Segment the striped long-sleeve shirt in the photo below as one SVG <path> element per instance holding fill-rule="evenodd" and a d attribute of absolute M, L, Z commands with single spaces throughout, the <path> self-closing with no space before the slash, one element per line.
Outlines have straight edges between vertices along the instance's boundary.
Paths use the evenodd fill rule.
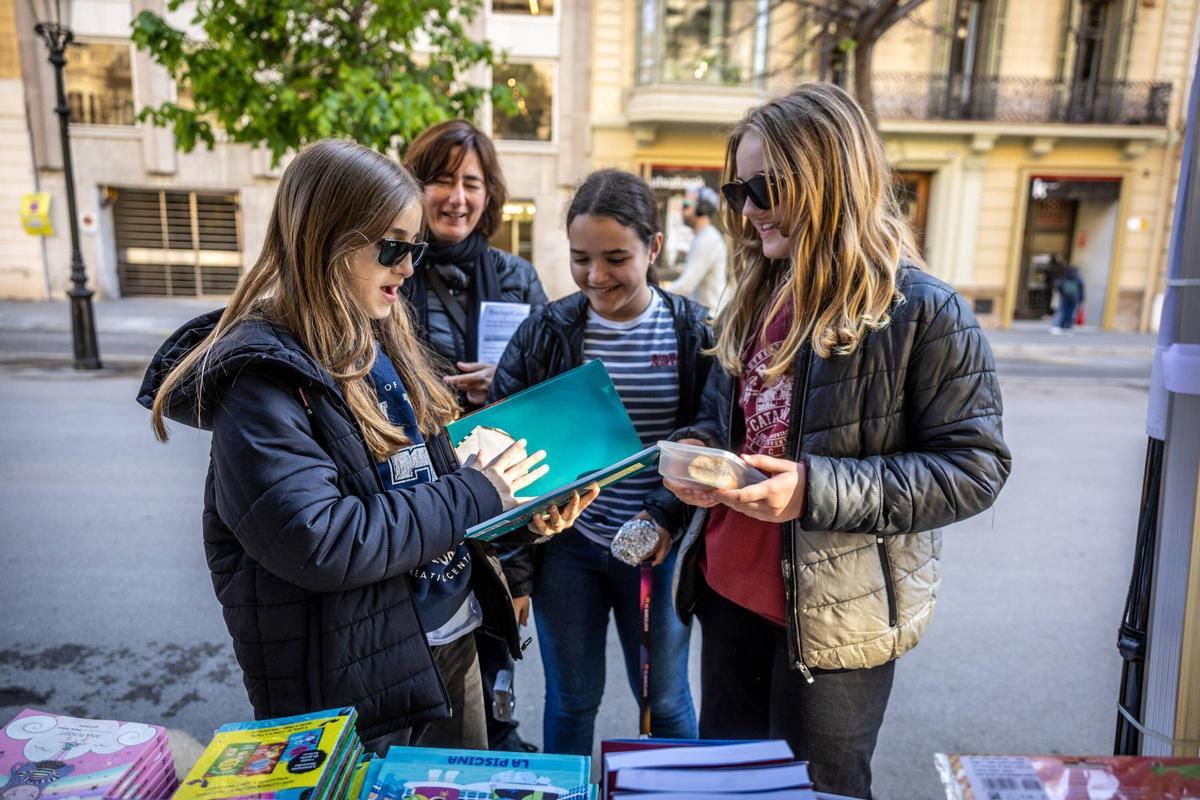
<path fill-rule="evenodd" d="M 644 446 L 665 438 L 674 430 L 679 403 L 678 346 L 672 315 L 658 293 L 654 291 L 652 302 L 642 314 L 627 322 L 615 322 L 602 318 L 589 308 L 583 344 L 583 362 L 602 360 Z M 620 526 L 640 512 L 646 495 L 662 484 L 657 470 L 648 470 L 606 488 L 577 521 L 575 527 L 591 539 L 607 547 Z"/>

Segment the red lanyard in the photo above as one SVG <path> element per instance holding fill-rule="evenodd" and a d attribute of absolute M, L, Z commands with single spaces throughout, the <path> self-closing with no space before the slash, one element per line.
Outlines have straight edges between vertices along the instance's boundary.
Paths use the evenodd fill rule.
<path fill-rule="evenodd" d="M 651 721 L 650 698 L 651 629 L 651 597 L 653 582 L 653 567 L 648 563 L 643 563 L 640 568 L 640 606 L 642 620 L 640 658 L 641 675 L 640 696 L 640 715 L 639 736 L 649 738 Z"/>

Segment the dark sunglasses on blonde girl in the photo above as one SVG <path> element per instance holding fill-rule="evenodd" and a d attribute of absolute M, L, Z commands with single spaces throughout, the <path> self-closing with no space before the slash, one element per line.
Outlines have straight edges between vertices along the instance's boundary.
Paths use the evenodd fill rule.
<path fill-rule="evenodd" d="M 771 195 L 779 193 L 777 180 L 773 177 L 768 178 L 765 174 L 759 174 L 745 181 L 737 181 L 726 183 L 721 187 L 722 193 L 734 211 L 738 213 L 742 213 L 747 197 L 759 209 L 766 211 L 772 209 Z"/>

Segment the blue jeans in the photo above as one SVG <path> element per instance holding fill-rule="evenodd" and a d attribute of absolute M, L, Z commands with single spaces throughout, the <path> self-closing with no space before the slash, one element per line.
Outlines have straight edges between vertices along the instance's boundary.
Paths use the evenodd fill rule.
<path fill-rule="evenodd" d="M 640 568 L 623 564 L 604 547 L 569 529 L 547 543 L 533 583 L 533 609 L 545 675 L 544 750 L 550 753 L 591 755 L 593 747 L 594 725 L 605 683 L 605 645 L 610 608 L 614 614 L 631 690 L 639 697 L 641 616 L 639 605 Z M 687 673 L 690 630 L 675 615 L 671 600 L 671 581 L 677 549 L 655 570 L 651 602 L 651 729 L 654 737 L 696 738 L 697 722 Z M 635 735 L 637 719 L 629 719 L 629 735 Z"/>
<path fill-rule="evenodd" d="M 1074 300 L 1069 300 L 1060 297 L 1056 323 L 1057 327 L 1066 330 L 1073 328 L 1078 306 L 1078 301 Z"/>

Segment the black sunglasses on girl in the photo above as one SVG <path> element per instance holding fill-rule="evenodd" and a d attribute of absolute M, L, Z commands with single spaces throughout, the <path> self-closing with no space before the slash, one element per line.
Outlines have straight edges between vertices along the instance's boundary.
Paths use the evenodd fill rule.
<path fill-rule="evenodd" d="M 400 240 L 386 238 L 381 240 L 378 258 L 379 264 L 390 269 L 402 262 L 406 255 L 411 255 L 413 268 L 419 265 L 424 257 L 428 247 L 428 242 L 408 242 Z"/>
<path fill-rule="evenodd" d="M 778 188 L 776 180 L 763 174 L 759 174 L 746 181 L 738 181 L 726 183 L 721 187 L 723 195 L 729 203 L 732 210 L 740 214 L 748 197 L 755 206 L 762 210 L 767 211 L 771 209 L 772 205 L 770 197 L 772 189 L 778 196 Z"/>

